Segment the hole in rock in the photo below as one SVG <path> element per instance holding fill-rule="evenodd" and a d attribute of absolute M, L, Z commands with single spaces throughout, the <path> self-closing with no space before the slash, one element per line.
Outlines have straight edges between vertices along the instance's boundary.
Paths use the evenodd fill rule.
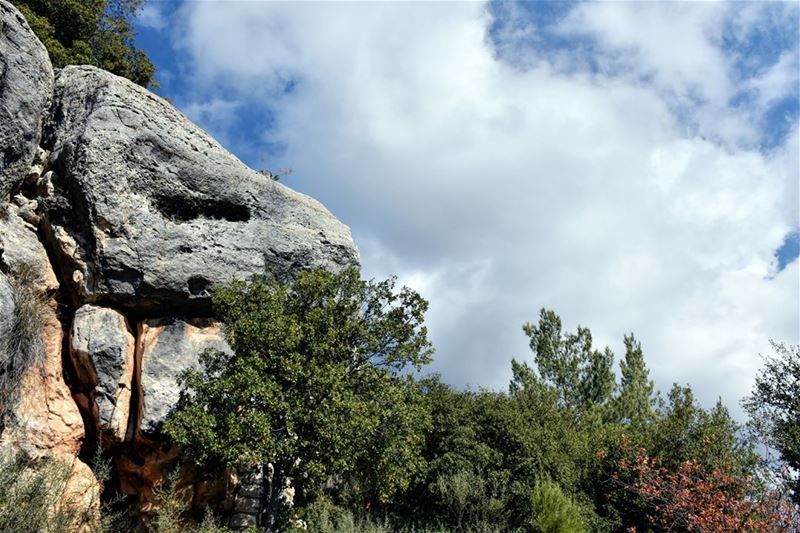
<path fill-rule="evenodd" d="M 193 276 L 189 278 L 188 283 L 189 290 L 192 295 L 197 296 L 209 295 L 212 285 L 211 281 L 201 276 Z"/>
<path fill-rule="evenodd" d="M 218 199 L 165 196 L 155 197 L 155 206 L 165 217 L 178 222 L 185 222 L 200 218 L 224 220 L 235 222 L 242 222 L 250 220 L 250 211 L 246 206 L 238 205 L 230 201 Z"/>

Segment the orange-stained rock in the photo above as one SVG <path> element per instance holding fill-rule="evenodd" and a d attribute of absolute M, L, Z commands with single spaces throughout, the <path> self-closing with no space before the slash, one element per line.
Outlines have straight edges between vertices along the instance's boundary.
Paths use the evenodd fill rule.
<path fill-rule="evenodd" d="M 120 490 L 125 494 L 138 496 L 140 510 L 148 513 L 152 510 L 154 490 L 164 483 L 167 466 L 176 461 L 180 454 L 179 449 L 166 443 L 148 442 L 139 442 L 131 449 L 126 450 L 114 457 L 114 464 L 119 478 Z"/>
<path fill-rule="evenodd" d="M 235 483 L 230 469 L 208 475 L 204 475 L 195 465 L 181 456 L 179 448 L 153 442 L 140 442 L 130 454 L 122 453 L 115 456 L 114 461 L 115 468 L 119 476 L 120 488 L 122 493 L 137 496 L 137 510 L 145 514 L 155 514 L 160 504 L 157 492 L 161 489 L 165 489 L 168 482 L 173 484 L 169 492 L 172 497 L 183 502 L 185 509 L 190 510 L 197 516 L 202 516 L 207 508 L 211 507 L 218 510 L 230 511 L 233 502 L 231 497 Z"/>
<path fill-rule="evenodd" d="M 61 351 L 63 338 L 62 328 L 55 311 L 56 301 L 50 301 L 39 309 L 38 318 L 41 322 L 41 348 L 33 350 L 37 360 L 28 365 L 23 371 L 17 386 L 10 391 L 6 391 L 8 401 L 4 415 L 5 427 L 0 440 L 15 444 L 29 455 L 34 457 L 48 453 L 77 455 L 84 437 L 84 425 L 78 408 L 64 380 Z"/>
<path fill-rule="evenodd" d="M 100 525 L 100 500 L 101 486 L 90 467 L 79 459 L 70 455 L 63 455 L 58 458 L 70 464 L 70 476 L 65 485 L 61 500 L 61 505 L 81 512 L 82 526 L 74 529 L 81 533 L 87 533 L 99 531 Z"/>
<path fill-rule="evenodd" d="M 230 348 L 225 340 L 219 323 L 208 319 L 199 319 L 187 320 L 173 318 L 144 320 L 139 326 L 137 357 L 141 368 L 140 385 L 139 434 L 154 435 L 159 433 L 163 423 L 179 399 L 180 387 L 177 379 L 185 369 L 200 369 L 199 355 L 208 349 L 230 352 Z"/>

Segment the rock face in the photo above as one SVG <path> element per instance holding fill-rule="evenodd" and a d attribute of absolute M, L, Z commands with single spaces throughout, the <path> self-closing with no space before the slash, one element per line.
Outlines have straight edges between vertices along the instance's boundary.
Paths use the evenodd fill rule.
<path fill-rule="evenodd" d="M 59 453 L 77 453 L 84 435 L 82 419 L 70 391 L 65 382 L 61 356 L 63 335 L 62 325 L 57 316 L 57 303 L 46 295 L 59 286 L 50 265 L 46 251 L 38 239 L 35 229 L 19 217 L 16 205 L 0 206 L 4 215 L 0 218 L 0 265 L 7 273 L 0 282 L 0 305 L 3 309 L 4 326 L 0 327 L 0 345 L 4 352 L 2 361 L 11 360 L 9 373 L 18 377 L 11 384 L 11 390 L 5 390 L 3 421 L 5 428 L 2 439 L 17 443 L 32 456 L 47 451 Z M 15 322 L 16 330 L 12 331 Z"/>
<path fill-rule="evenodd" d="M 51 266 L 45 249 L 38 238 L 36 228 L 22 219 L 19 214 L 20 208 L 13 204 L 7 204 L 3 212 L 0 212 L 0 265 L 5 271 L 15 273 L 19 276 L 29 278 L 33 285 L 32 289 L 42 294 L 56 290 L 60 285 Z"/>
<path fill-rule="evenodd" d="M 46 136 L 59 197 L 47 203 L 49 221 L 66 232 L 54 240 L 62 259 L 63 275 L 81 302 L 108 302 L 124 308 L 148 309 L 159 305 L 182 310 L 207 306 L 212 286 L 272 268 L 280 275 L 290 275 L 302 269 L 320 267 L 335 269 L 358 264 L 358 255 L 347 227 L 334 218 L 320 203 L 250 169 L 163 100 L 127 80 L 92 67 L 84 66 L 61 69 L 56 79 L 52 120 Z"/>
<path fill-rule="evenodd" d="M 6 200 L 10 191 L 25 178 L 36 150 L 40 143 L 42 114 L 51 99 L 53 82 L 53 70 L 45 48 L 32 32 L 24 18 L 15 7 L 4 1 L 0 3 L 0 97 L 0 201 Z"/>
<path fill-rule="evenodd" d="M 48 453 L 77 455 L 84 438 L 84 426 L 79 410 L 64 380 L 61 351 L 63 338 L 62 326 L 55 312 L 56 303 L 51 301 L 36 308 L 37 315 L 22 319 L 37 321 L 35 337 L 26 348 L 31 359 L 19 371 L 17 386 L 8 394 L 9 406 L 4 415 L 3 441 L 13 443 L 32 457 Z"/>
<path fill-rule="evenodd" d="M 142 322 L 139 328 L 137 357 L 140 357 L 141 379 L 140 386 L 142 401 L 139 427 L 143 433 L 151 435 L 158 432 L 170 411 L 175 407 L 179 397 L 180 388 L 177 383 L 177 378 L 187 368 L 199 369 L 199 355 L 209 348 L 230 353 L 230 348 L 224 338 L 219 323 L 205 319 L 196 319 L 189 321 L 182 319 L 155 319 Z"/>
<path fill-rule="evenodd" d="M 70 334 L 70 353 L 77 379 L 90 398 L 89 408 L 92 418 L 103 431 L 119 442 L 124 440 L 127 432 L 129 417 L 134 369 L 135 341 L 129 325 L 124 316 L 114 310 L 88 305 L 82 307 L 76 312 Z"/>
<path fill-rule="evenodd" d="M 9 279 L 0 270 L 0 365 L 6 360 L 7 353 L 5 353 L 6 347 L 3 341 L 9 339 L 11 331 L 14 306 L 12 288 Z"/>

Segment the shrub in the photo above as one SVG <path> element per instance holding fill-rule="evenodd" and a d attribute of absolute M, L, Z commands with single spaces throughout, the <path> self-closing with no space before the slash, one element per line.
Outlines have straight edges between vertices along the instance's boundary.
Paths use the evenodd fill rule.
<path fill-rule="evenodd" d="M 71 474 L 71 466 L 56 459 L 48 458 L 34 461 L 26 458 L 20 453 L 9 448 L 1 448 L 0 453 L 0 527 L 1 532 L 32 533 L 57 533 L 76 530 L 91 523 L 94 518 L 89 510 L 83 510 L 65 500 L 64 493 Z"/>
<path fill-rule="evenodd" d="M 569 496 L 565 495 L 558 485 L 546 478 L 541 478 L 536 484 L 531 500 L 533 514 L 531 525 L 535 530 L 544 533 L 577 533 L 585 531 L 585 527 L 581 518 L 581 510 Z"/>

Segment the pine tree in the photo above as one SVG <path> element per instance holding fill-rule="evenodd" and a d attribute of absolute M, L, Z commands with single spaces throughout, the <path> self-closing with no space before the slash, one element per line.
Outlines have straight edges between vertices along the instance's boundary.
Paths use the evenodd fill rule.
<path fill-rule="evenodd" d="M 527 385 L 539 380 L 557 391 L 559 405 L 570 408 L 584 408 L 594 405 L 604 405 L 610 398 L 615 386 L 615 377 L 612 370 L 613 354 L 607 347 L 604 351 L 593 349 L 591 330 L 579 326 L 576 333 L 563 333 L 560 317 L 551 310 L 541 309 L 539 324 L 525 324 L 522 329 L 530 338 L 530 347 L 534 354 L 534 359 L 538 372 L 538 377 L 527 364 L 513 361 L 514 379 L 511 385 L 511 392 L 523 389 Z"/>
<path fill-rule="evenodd" d="M 615 399 L 615 412 L 617 419 L 623 423 L 636 427 L 640 427 L 652 421 L 655 415 L 654 408 L 656 399 L 654 393 L 654 383 L 649 378 L 649 371 L 646 366 L 640 342 L 632 334 L 624 336 L 624 342 L 626 350 L 624 359 L 620 361 L 621 377 L 619 396 Z"/>

